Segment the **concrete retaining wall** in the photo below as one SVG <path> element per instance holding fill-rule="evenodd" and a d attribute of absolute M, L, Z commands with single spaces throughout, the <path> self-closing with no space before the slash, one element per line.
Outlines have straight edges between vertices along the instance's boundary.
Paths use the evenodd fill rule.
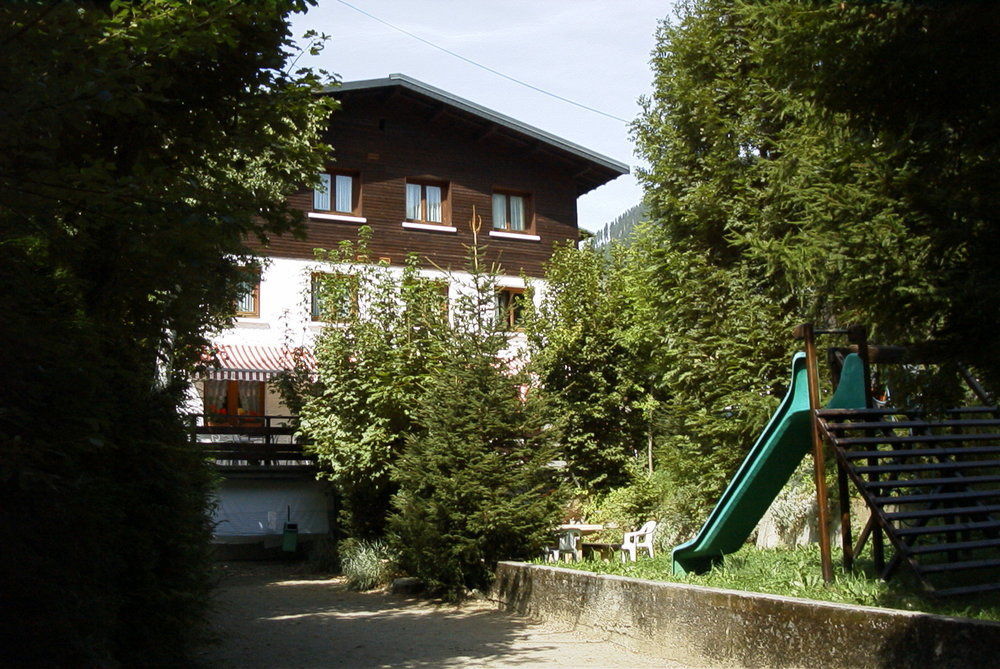
<path fill-rule="evenodd" d="M 491 597 L 503 608 L 536 619 L 569 624 L 596 632 L 627 648 L 690 666 L 853 667 L 1000 667 L 1000 624 L 875 608 L 825 603 L 793 598 L 602 575 L 563 568 L 508 562 L 500 564 Z"/>

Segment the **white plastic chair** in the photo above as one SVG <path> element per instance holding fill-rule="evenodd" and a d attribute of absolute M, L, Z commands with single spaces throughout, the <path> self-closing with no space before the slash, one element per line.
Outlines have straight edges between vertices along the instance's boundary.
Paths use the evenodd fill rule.
<path fill-rule="evenodd" d="M 657 525 L 656 521 L 647 521 L 638 531 L 625 533 L 623 543 L 620 549 L 623 563 L 627 554 L 632 562 L 637 561 L 637 550 L 640 549 L 647 551 L 649 557 L 653 558 L 653 539 L 655 531 Z"/>

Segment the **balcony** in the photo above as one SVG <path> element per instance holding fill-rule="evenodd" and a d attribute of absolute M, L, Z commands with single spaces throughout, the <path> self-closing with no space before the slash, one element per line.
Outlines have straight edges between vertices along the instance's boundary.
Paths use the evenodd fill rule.
<path fill-rule="evenodd" d="M 191 440 L 201 445 L 207 458 L 213 462 L 217 471 L 228 474 L 313 474 L 316 470 L 316 457 L 304 448 L 308 442 L 295 435 L 294 417 L 274 415 L 254 416 L 230 416 L 210 414 L 188 414 Z"/>

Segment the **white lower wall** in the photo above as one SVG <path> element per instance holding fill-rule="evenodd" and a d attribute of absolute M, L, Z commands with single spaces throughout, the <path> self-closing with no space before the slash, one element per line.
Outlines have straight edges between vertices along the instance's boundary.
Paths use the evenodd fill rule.
<path fill-rule="evenodd" d="M 215 526 L 214 540 L 219 543 L 237 543 L 255 540 L 271 535 L 281 535 L 286 521 L 297 523 L 299 534 L 324 534 L 329 531 L 328 518 L 328 501 L 323 482 L 312 480 L 231 479 L 222 481 L 216 492 L 217 505 L 213 515 Z"/>
<path fill-rule="evenodd" d="M 311 275 L 320 272 L 350 272 L 350 266 L 298 259 L 282 258 L 269 258 L 261 273 L 259 318 L 237 318 L 234 327 L 223 331 L 213 338 L 216 344 L 235 344 L 282 347 L 311 346 L 317 334 L 321 331 L 323 324 L 311 320 L 310 311 Z M 447 280 L 450 286 L 449 299 L 453 302 L 461 295 L 471 291 L 471 275 L 463 271 L 448 272 L 428 269 L 420 271 L 420 275 L 430 279 Z M 497 282 L 500 287 L 526 288 L 525 278 L 519 276 L 499 276 Z M 541 279 L 529 279 L 536 290 L 535 301 L 539 302 L 546 283 Z M 386 270 L 402 277 L 403 267 L 391 266 Z M 518 339 L 520 335 L 513 335 L 512 340 Z"/>

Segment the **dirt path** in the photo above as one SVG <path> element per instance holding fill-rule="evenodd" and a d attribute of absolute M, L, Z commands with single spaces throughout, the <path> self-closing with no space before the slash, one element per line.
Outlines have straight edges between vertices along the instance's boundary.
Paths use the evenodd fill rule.
<path fill-rule="evenodd" d="M 217 592 L 213 631 L 219 642 L 202 653 L 200 664 L 205 667 L 276 668 L 369 667 L 664 667 L 664 661 L 630 653 L 608 642 L 577 634 L 569 630 L 536 624 L 501 612 L 484 602 L 472 602 L 459 607 L 378 592 L 360 593 L 348 591 L 340 580 L 313 575 L 293 566 L 278 564 L 229 565 Z"/>

